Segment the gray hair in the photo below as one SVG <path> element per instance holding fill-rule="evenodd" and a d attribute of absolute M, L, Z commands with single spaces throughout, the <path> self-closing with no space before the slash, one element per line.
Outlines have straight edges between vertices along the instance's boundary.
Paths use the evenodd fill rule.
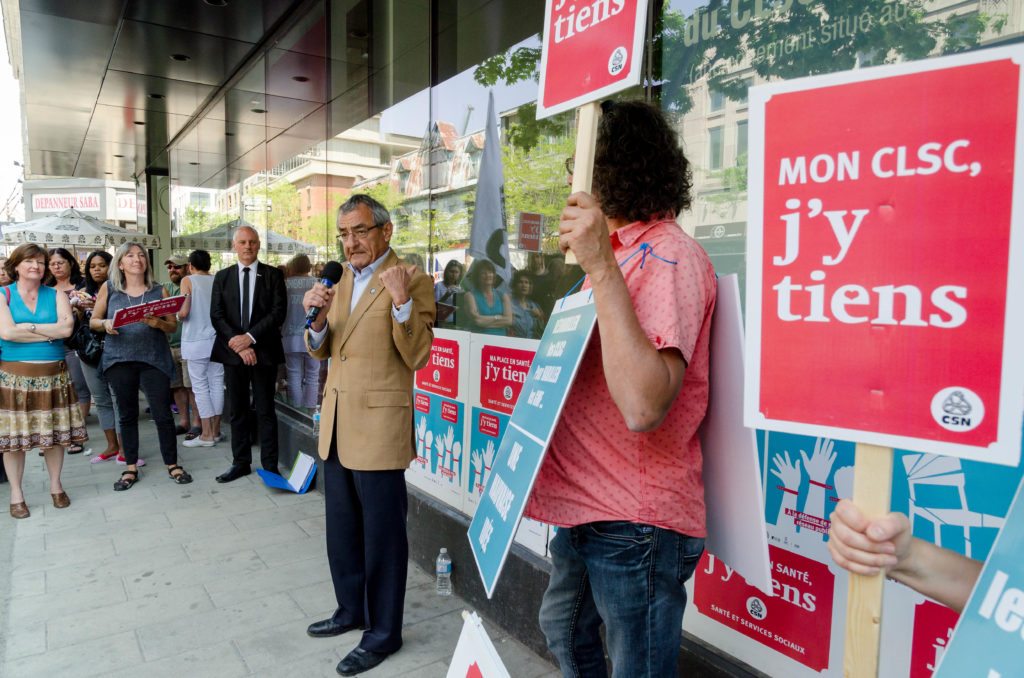
<path fill-rule="evenodd" d="M 375 199 L 368 195 L 364 194 L 352 194 L 339 208 L 336 220 L 343 214 L 347 214 L 355 210 L 361 205 L 366 207 L 371 212 L 375 227 L 381 226 L 392 221 L 388 209 Z"/>
<path fill-rule="evenodd" d="M 139 248 L 146 257 L 147 263 L 144 274 L 144 285 L 147 290 L 154 285 L 152 270 L 147 250 L 139 243 L 130 241 L 125 243 L 118 247 L 111 261 L 109 271 L 108 278 L 115 291 L 124 292 L 126 285 L 126 277 L 124 271 L 120 269 L 119 265 L 123 257 L 134 247 Z"/>
<path fill-rule="evenodd" d="M 231 240 L 232 244 L 234 244 L 236 238 L 239 233 L 244 230 L 248 230 L 253 232 L 256 236 L 257 240 L 261 239 L 260 238 L 258 230 L 254 227 L 250 225 L 246 224 L 247 225 L 242 225 L 235 228 L 232 233 Z"/>

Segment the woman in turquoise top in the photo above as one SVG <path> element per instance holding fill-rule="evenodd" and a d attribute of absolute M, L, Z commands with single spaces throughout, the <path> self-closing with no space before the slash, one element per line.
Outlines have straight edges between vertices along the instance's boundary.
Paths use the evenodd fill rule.
<path fill-rule="evenodd" d="M 67 297 L 41 284 L 47 270 L 48 256 L 46 250 L 34 244 L 18 246 L 4 266 L 13 281 L 0 295 L 0 446 L 4 466 L 11 483 L 10 512 L 13 518 L 27 518 L 30 514 L 22 490 L 26 451 L 42 448 L 49 476 L 52 501 L 55 508 L 66 508 L 70 501 L 62 486 L 60 478 L 65 448 L 87 440 L 86 430 L 64 358 L 63 340 L 71 334 L 74 324 L 73 312 Z"/>
<path fill-rule="evenodd" d="M 512 305 L 509 296 L 500 292 L 495 289 L 495 281 L 498 277 L 495 268 L 489 260 L 477 260 L 471 267 L 469 276 L 472 283 L 472 291 L 465 298 L 471 331 L 495 335 L 505 336 L 513 323 Z"/>

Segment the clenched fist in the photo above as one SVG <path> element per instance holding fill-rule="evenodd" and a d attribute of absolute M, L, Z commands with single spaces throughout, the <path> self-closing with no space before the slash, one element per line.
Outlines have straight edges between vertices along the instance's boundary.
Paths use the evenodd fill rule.
<path fill-rule="evenodd" d="M 392 297 L 393 303 L 396 308 L 401 306 L 409 300 L 409 287 L 413 277 L 417 271 L 416 265 L 398 265 L 383 271 L 380 276 L 380 280 Z"/>

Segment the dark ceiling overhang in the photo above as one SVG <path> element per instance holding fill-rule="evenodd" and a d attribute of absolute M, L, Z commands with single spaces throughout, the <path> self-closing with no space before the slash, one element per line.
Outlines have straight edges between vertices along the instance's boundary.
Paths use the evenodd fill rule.
<path fill-rule="evenodd" d="M 185 185 L 222 188 L 284 160 L 324 138 L 330 122 L 331 76 L 354 83 L 367 78 L 368 9 L 358 1 L 340 20 L 350 27 L 345 41 L 328 54 L 326 3 L 304 0 L 20 0 L 22 66 L 27 138 L 26 159 L 29 176 L 95 177 L 129 181 L 151 172 L 168 175 Z M 366 116 L 365 90 L 362 105 L 355 106 L 358 120 Z M 345 99 L 360 98 L 358 86 Z"/>

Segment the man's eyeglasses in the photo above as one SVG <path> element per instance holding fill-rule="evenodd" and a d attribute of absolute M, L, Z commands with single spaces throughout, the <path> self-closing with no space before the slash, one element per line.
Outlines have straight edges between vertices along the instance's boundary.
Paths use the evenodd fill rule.
<path fill-rule="evenodd" d="M 366 239 L 371 231 L 374 229 L 383 227 L 380 225 L 375 225 L 367 228 L 361 227 L 353 229 L 350 231 L 338 231 L 337 240 L 341 242 L 347 241 L 351 236 L 361 241 Z"/>
<path fill-rule="evenodd" d="M 565 159 L 565 168 L 568 174 L 574 174 L 574 157 L 569 157 Z"/>
<path fill-rule="evenodd" d="M 169 269 L 181 269 L 185 267 L 182 265 L 166 264 L 166 268 Z"/>

